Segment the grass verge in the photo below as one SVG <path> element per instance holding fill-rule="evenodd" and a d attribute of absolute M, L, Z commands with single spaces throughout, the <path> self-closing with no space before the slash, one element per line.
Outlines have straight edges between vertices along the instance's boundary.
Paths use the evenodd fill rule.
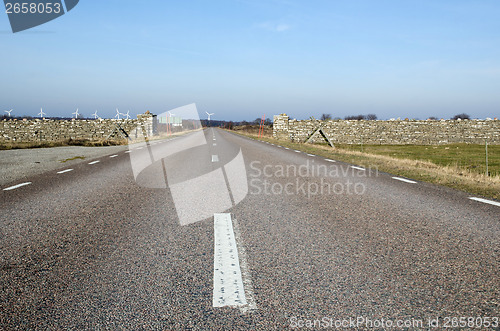
<path fill-rule="evenodd" d="M 334 149 L 328 146 L 298 143 L 273 139 L 269 134 L 260 139 L 254 134 L 241 131 L 233 131 L 234 132 L 253 139 L 266 141 L 290 148 L 332 159 L 369 168 L 376 168 L 380 171 L 389 173 L 394 175 L 445 186 L 488 198 L 500 200 L 500 176 L 498 175 L 500 166 L 496 162 L 500 163 L 499 157 L 500 146 L 492 146 L 493 168 L 490 168 L 490 173 L 497 173 L 492 177 L 479 172 L 480 167 L 473 167 L 464 160 L 464 164 L 449 164 L 448 153 L 442 153 L 450 150 L 456 153 L 457 147 L 467 150 L 464 145 L 456 145 L 440 146 L 436 149 L 432 146 L 382 146 L 378 147 L 364 146 L 362 151 L 356 149 L 362 147 L 340 146 Z M 478 154 L 476 150 L 482 148 L 477 145 L 470 145 L 470 150 L 464 151 L 466 155 Z M 395 153 L 392 148 L 406 150 L 406 153 Z M 429 155 L 423 160 L 421 159 L 423 154 Z"/>
<path fill-rule="evenodd" d="M 125 145 L 129 142 L 126 140 L 106 140 L 92 141 L 81 139 L 68 139 L 68 140 L 49 142 L 0 142 L 0 150 L 21 149 L 44 148 L 58 147 L 65 146 L 74 146 L 93 147 L 112 146 Z"/>

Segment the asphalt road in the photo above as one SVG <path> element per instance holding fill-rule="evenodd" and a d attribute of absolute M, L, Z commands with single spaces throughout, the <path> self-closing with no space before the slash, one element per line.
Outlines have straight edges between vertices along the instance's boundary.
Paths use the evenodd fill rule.
<path fill-rule="evenodd" d="M 26 174 L 23 179 L 0 186 L 0 329 L 220 329 L 284 329 L 302 326 L 339 326 L 354 329 L 390 329 L 389 321 L 394 329 L 427 329 L 429 320 L 437 320 L 439 328 L 458 326 L 461 317 L 472 317 L 466 323 L 496 326 L 500 315 L 500 205 L 471 200 L 468 194 L 439 186 L 403 179 L 371 169 L 365 169 L 237 136 L 220 130 L 209 130 L 149 145 L 135 145 L 130 154 L 123 151 L 40 174 Z M 223 305 L 218 297 L 228 290 L 213 278 L 226 267 L 225 262 L 240 270 L 246 303 Z M 216 213 L 230 213 L 233 228 L 226 238 L 236 241 L 239 265 L 231 262 L 218 245 L 229 245 L 214 237 L 214 217 Z"/>

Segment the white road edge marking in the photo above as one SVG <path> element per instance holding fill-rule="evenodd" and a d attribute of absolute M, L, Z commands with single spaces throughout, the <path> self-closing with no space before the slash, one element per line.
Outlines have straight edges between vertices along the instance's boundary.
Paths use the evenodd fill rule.
<path fill-rule="evenodd" d="M 94 161 L 87 164 L 92 165 L 99 163 L 101 161 Z"/>
<path fill-rule="evenodd" d="M 219 162 L 219 160 L 218 155 L 212 155 L 212 162 Z"/>
<path fill-rule="evenodd" d="M 12 190 L 25 186 L 32 184 L 31 182 L 28 182 L 24 183 L 13 186 L 3 189 L 4 191 L 8 191 Z"/>
<path fill-rule="evenodd" d="M 297 153 L 301 153 L 301 151 L 295 150 L 293 150 Z"/>
<path fill-rule="evenodd" d="M 131 153 L 131 151 L 125 151 L 125 153 Z"/>
<path fill-rule="evenodd" d="M 110 156 L 110 158 L 115 158 L 119 156 L 117 155 L 114 155 Z"/>
<path fill-rule="evenodd" d="M 365 171 L 366 169 L 360 167 L 354 166 L 350 166 L 351 168 L 362 171 Z"/>
<path fill-rule="evenodd" d="M 226 307 L 224 306 L 234 307 L 243 306 L 248 304 L 246 298 L 241 272 L 237 247 L 230 214 L 227 213 L 223 214 L 214 214 L 214 277 L 213 300 L 213 307 Z"/>
<path fill-rule="evenodd" d="M 499 202 L 483 199 L 482 198 L 470 197 L 469 199 L 480 202 L 490 204 L 495 206 L 499 206 L 500 208 L 500 204 Z"/>
<path fill-rule="evenodd" d="M 334 160 L 329 159 L 325 159 L 325 161 L 335 163 L 337 162 Z"/>
<path fill-rule="evenodd" d="M 392 177 L 393 179 L 404 182 L 414 184 L 418 183 L 417 182 L 403 178 L 397 177 Z"/>
<path fill-rule="evenodd" d="M 310 154 L 306 154 L 309 156 L 314 157 L 316 155 Z"/>
<path fill-rule="evenodd" d="M 61 171 L 57 172 L 57 174 L 62 174 L 73 171 L 73 169 L 68 169 Z"/>

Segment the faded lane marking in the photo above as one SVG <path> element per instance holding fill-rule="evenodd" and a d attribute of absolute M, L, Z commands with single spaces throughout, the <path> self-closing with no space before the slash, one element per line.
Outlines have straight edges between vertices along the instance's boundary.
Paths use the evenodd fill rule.
<path fill-rule="evenodd" d="M 227 306 L 232 307 L 248 305 L 247 304 L 240 266 L 237 247 L 230 214 L 214 214 L 214 277 L 213 300 L 213 307 L 223 307 Z"/>
<path fill-rule="evenodd" d="M 13 186 L 3 189 L 4 191 L 8 191 L 12 190 L 25 186 L 32 184 L 31 182 L 28 182 L 24 183 Z"/>
<path fill-rule="evenodd" d="M 414 184 L 418 183 L 417 182 L 403 178 L 397 177 L 392 177 L 393 179 L 404 182 Z"/>
<path fill-rule="evenodd" d="M 472 197 L 469 198 L 469 199 L 480 202 L 496 206 L 499 206 L 500 208 L 500 202 L 493 201 L 480 198 Z"/>

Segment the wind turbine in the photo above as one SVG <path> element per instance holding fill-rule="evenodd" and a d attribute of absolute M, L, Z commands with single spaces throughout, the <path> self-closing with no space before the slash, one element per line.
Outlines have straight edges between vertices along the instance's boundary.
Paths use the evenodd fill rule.
<path fill-rule="evenodd" d="M 119 108 L 116 109 L 117 115 L 116 113 L 115 118 L 117 118 L 119 121 L 120 117 L 120 113 L 121 114 L 118 109 Z"/>
<path fill-rule="evenodd" d="M 42 107 L 40 113 L 37 114 L 41 117 L 39 118 L 43 118 L 44 114 L 45 115 L 47 114 L 43 112 L 43 108 Z"/>
<path fill-rule="evenodd" d="M 126 120 L 130 119 L 129 111 L 130 113 L 129 109 L 126 114 L 121 114 L 127 117 L 126 119 L 128 119 Z"/>
<path fill-rule="evenodd" d="M 97 109 L 94 114 L 91 115 L 94 116 L 94 119 L 100 118 L 97 114 Z"/>
<path fill-rule="evenodd" d="M 77 119 L 79 115 L 79 110 L 78 107 L 76 111 L 77 112 L 71 113 L 75 115 L 75 119 Z"/>
<path fill-rule="evenodd" d="M 211 119 L 211 116 L 215 114 L 214 113 L 210 113 L 206 112 L 206 113 L 208 116 L 208 121 L 212 120 Z"/>
<path fill-rule="evenodd" d="M 4 112 L 8 113 L 8 117 L 11 117 L 11 112 L 14 110 L 12 109 L 9 110 Z"/>

